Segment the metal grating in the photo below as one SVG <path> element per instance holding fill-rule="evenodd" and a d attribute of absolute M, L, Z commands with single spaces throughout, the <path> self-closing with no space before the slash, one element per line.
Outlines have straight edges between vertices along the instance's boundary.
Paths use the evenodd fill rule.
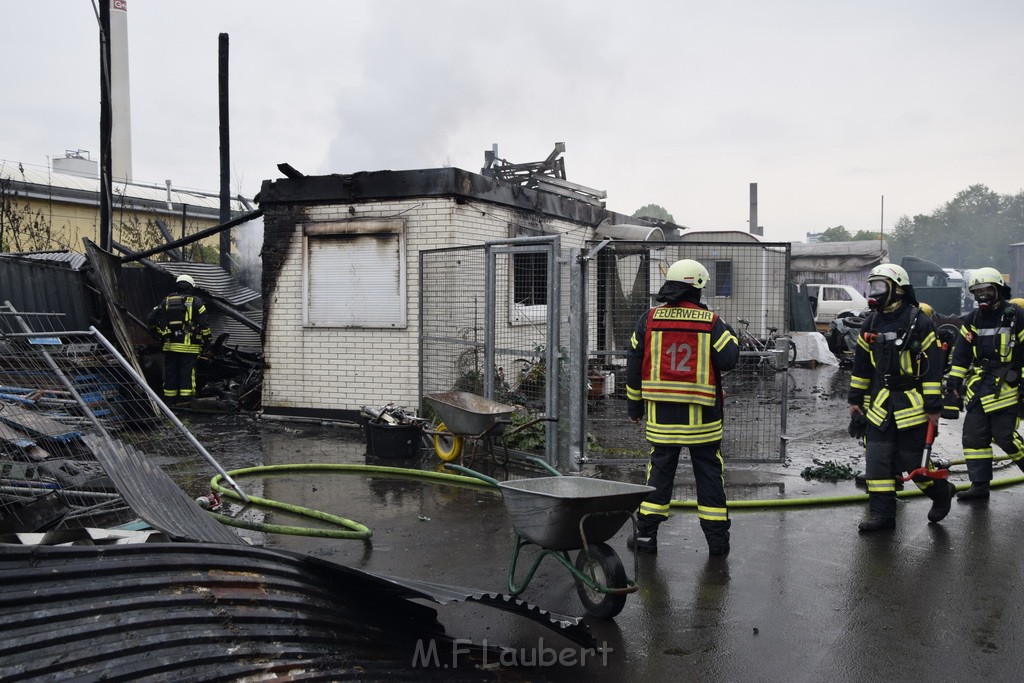
<path fill-rule="evenodd" d="M 728 458 L 750 462 L 783 462 L 785 455 L 783 436 L 787 410 L 788 372 L 776 372 L 771 363 L 778 357 L 757 348 L 774 335 L 784 336 L 788 329 L 787 289 L 789 254 L 789 243 L 737 242 L 701 242 L 635 243 L 613 242 L 599 250 L 590 285 L 590 343 L 588 367 L 588 456 L 595 459 L 646 457 L 649 447 L 641 432 L 627 421 L 625 399 L 625 368 L 629 340 L 638 321 L 655 302 L 654 298 L 664 281 L 668 266 L 678 259 L 693 258 L 708 268 L 711 280 L 705 289 L 703 301 L 738 333 L 744 328 L 754 341 L 742 353 L 741 363 L 723 378 L 725 397 L 723 455 Z"/>
<path fill-rule="evenodd" d="M 70 332 L 55 330 L 37 332 L 53 318 L 15 312 L 8 303 L 0 315 L 5 324 L 0 340 L 0 531 L 7 533 L 93 526 L 118 526 L 141 517 L 158 528 L 166 528 L 172 537 L 229 542 L 238 538 L 202 513 L 191 500 L 209 491 L 209 469 L 223 470 L 98 331 Z M 123 490 L 135 498 L 126 501 Z"/>

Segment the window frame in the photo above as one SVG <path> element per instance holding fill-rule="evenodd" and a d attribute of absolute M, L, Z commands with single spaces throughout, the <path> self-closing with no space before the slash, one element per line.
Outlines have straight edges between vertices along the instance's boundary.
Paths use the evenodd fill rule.
<path fill-rule="evenodd" d="M 302 325 L 309 328 L 362 329 L 404 329 L 408 327 L 408 289 L 406 223 L 404 219 L 358 218 L 345 220 L 314 222 L 302 224 Z M 361 317 L 358 311 L 351 316 L 341 318 L 318 315 L 315 309 L 311 311 L 311 278 L 317 276 L 313 269 L 311 249 L 318 240 L 326 241 L 340 238 L 356 241 L 363 239 L 393 242 L 397 261 L 376 261 L 380 266 L 397 269 L 397 292 L 386 297 L 383 302 L 379 299 L 360 298 L 359 287 L 348 284 L 340 273 L 325 274 L 327 287 L 335 284 L 341 289 L 355 290 L 352 298 L 362 303 L 360 311 L 376 310 L 394 311 L 394 316 L 383 320 Z"/>
<path fill-rule="evenodd" d="M 734 287 L 734 272 L 732 259 L 717 259 L 713 261 L 713 271 L 711 275 L 714 285 L 714 292 L 713 296 L 719 298 L 732 298 Z M 728 264 L 728 293 L 720 293 L 719 280 L 720 264 Z"/>

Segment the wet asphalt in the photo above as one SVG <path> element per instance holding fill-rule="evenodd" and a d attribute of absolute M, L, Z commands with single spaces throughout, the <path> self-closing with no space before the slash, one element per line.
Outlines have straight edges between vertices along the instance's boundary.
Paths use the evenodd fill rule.
<path fill-rule="evenodd" d="M 930 502 L 921 497 L 900 498 L 897 530 L 863 536 L 856 532 L 867 503 L 732 509 L 732 552 L 725 558 L 710 558 L 693 512 L 677 512 L 660 528 L 658 555 L 641 555 L 635 567 L 639 587 L 613 621 L 585 616 L 600 649 L 586 653 L 556 633 L 518 616 L 476 605 L 454 604 L 438 607 L 439 619 L 453 637 L 509 649 L 491 672 L 507 678 L 560 680 L 855 681 L 894 679 L 927 681 L 1018 680 L 1024 659 L 1024 485 L 996 488 L 987 504 L 959 504 L 940 525 L 926 522 Z M 374 530 L 370 542 L 248 533 L 253 542 L 300 552 L 376 573 L 504 592 L 515 539 L 499 491 L 382 475 L 317 473 L 242 480 L 248 491 L 359 521 Z M 791 406 L 789 461 L 784 465 L 726 465 L 730 499 L 830 497 L 862 493 L 851 480 L 832 483 L 805 480 L 799 473 L 817 457 L 862 465 L 862 453 L 845 434 L 845 401 L 840 391 L 843 369 L 794 370 L 797 390 Z M 418 461 L 367 457 L 362 431 L 353 427 L 257 421 L 242 417 L 185 414 L 186 424 L 226 467 L 304 463 L 366 463 L 434 471 L 440 464 L 428 451 Z M 568 570 L 547 558 L 520 597 L 555 613 L 585 615 Z M 642 462 L 585 466 L 584 474 L 642 480 Z M 958 422 L 945 423 L 935 452 L 959 458 Z M 608 542 L 634 576 L 634 556 L 625 546 L 626 527 Z M 499 478 L 524 476 L 481 460 L 473 465 Z M 693 489 L 691 468 L 681 464 L 676 486 L 681 492 Z M 274 512 L 266 521 L 304 524 Z M 1021 474 L 1004 467 L 996 471 L 997 480 Z M 964 485 L 967 476 L 954 467 L 953 481 Z"/>

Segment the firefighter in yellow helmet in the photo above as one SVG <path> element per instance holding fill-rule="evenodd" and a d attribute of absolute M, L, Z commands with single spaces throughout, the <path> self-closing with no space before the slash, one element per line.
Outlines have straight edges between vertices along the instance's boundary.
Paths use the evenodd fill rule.
<path fill-rule="evenodd" d="M 712 555 L 724 555 L 729 552 L 730 526 L 724 487 L 724 463 L 719 449 L 723 435 L 723 397 L 721 389 L 721 373 L 734 368 L 739 356 L 738 341 L 731 327 L 699 301 L 709 277 L 707 269 L 697 261 L 686 259 L 672 263 L 656 299 L 664 304 L 652 308 L 641 317 L 631 338 L 627 366 L 627 409 L 629 418 L 638 423 L 646 415 L 646 438 L 652 444 L 646 482 L 656 489 L 640 505 L 636 532 L 626 542 L 633 551 L 657 553 L 657 526 L 667 519 L 677 465 L 682 447 L 688 447 L 696 480 L 699 521 Z"/>
<path fill-rule="evenodd" d="M 848 397 L 850 414 L 861 413 L 866 417 L 866 481 L 869 497 L 869 516 L 859 524 L 859 532 L 865 533 L 894 528 L 896 524 L 896 483 L 893 474 L 911 471 L 920 466 L 929 421 L 936 426 L 942 407 L 941 386 L 943 357 L 931 319 L 922 313 L 906 270 L 893 264 L 882 264 L 872 269 L 868 279 L 870 313 L 864 320 L 855 353 Z M 955 489 L 948 481 L 920 475 L 912 480 L 933 503 L 928 513 L 929 522 L 939 522 L 949 513 Z"/>
<path fill-rule="evenodd" d="M 163 395 L 168 404 L 196 396 L 195 368 L 198 356 L 209 341 L 211 333 L 205 302 L 194 292 L 195 282 L 191 276 L 183 274 L 176 277 L 175 291 L 168 295 L 149 312 L 147 319 L 150 328 L 162 342 L 164 354 L 164 374 Z"/>
<path fill-rule="evenodd" d="M 971 487 L 957 495 L 960 502 L 983 501 L 989 499 L 989 483 L 992 478 L 993 453 L 992 444 L 996 443 L 1018 467 L 1024 470 L 1024 441 L 1017 432 L 1020 382 L 1024 352 L 1024 308 L 1010 300 L 1011 292 L 997 269 L 988 267 L 975 270 L 967 284 L 979 307 L 965 315 L 953 350 L 950 370 L 946 382 L 948 389 L 963 396 L 965 415 L 961 436 Z"/>

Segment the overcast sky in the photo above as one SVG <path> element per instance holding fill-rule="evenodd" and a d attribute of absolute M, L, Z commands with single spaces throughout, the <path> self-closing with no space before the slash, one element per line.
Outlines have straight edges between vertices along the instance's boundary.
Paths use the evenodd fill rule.
<path fill-rule="evenodd" d="M 565 142 L 568 180 L 608 192 L 607 208 L 627 214 L 650 202 L 666 207 L 678 223 L 698 229 L 747 229 L 749 183 L 759 183 L 759 220 L 768 239 L 803 240 L 805 233 L 841 224 L 852 230 L 879 228 L 891 229 L 900 216 L 931 212 L 972 184 L 983 183 L 998 193 L 1015 194 L 1024 189 L 1024 3 L 1019 0 L 804 2 L 577 1 L 523 0 L 516 2 L 394 1 L 130 0 L 128 14 L 134 180 L 211 191 L 219 189 L 218 34 L 229 33 L 232 190 L 252 198 L 263 180 L 281 177 L 275 165 L 285 161 L 308 175 L 453 166 L 479 172 L 487 149 L 497 142 L 500 157 L 518 163 L 543 160 L 557 142 Z M 51 0 L 0 4 L 0 38 L 7 56 L 0 113 L 0 159 L 43 167 L 69 149 L 84 149 L 99 158 L 98 33 L 94 8 L 90 0 Z"/>

